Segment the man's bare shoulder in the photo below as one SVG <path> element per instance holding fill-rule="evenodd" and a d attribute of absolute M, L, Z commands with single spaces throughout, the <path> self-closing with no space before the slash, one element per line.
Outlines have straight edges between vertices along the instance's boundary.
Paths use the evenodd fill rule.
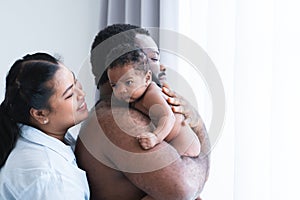
<path fill-rule="evenodd" d="M 148 194 L 154 197 L 168 199 L 174 199 L 174 191 L 180 192 L 184 196 L 198 193 L 202 188 L 206 166 L 205 161 L 202 165 L 202 160 L 198 159 L 184 158 L 180 158 L 176 150 L 164 142 L 147 151 L 143 150 L 139 145 L 138 141 L 134 137 L 135 131 L 141 131 L 151 129 L 148 118 L 144 115 L 135 110 L 124 107 L 115 107 L 111 108 L 110 102 L 100 102 L 95 108 L 90 117 L 82 128 L 80 136 L 82 143 L 89 141 L 88 144 L 83 144 L 91 156 L 98 164 L 92 165 L 85 162 L 86 155 L 77 153 L 79 159 L 81 155 L 81 165 L 87 165 L 83 168 L 88 171 L 88 175 L 95 177 L 93 186 L 98 185 L 97 181 L 103 181 L 102 173 L 91 174 L 96 168 L 99 169 L 98 165 L 102 166 L 101 169 L 108 167 L 112 170 L 122 171 L 131 183 Z M 116 181 L 110 172 L 110 177 L 107 177 L 106 184 L 108 180 Z M 127 114 L 130 113 L 130 120 Z M 83 134 L 87 137 L 82 138 Z M 102 191 L 105 188 L 101 186 Z"/>
<path fill-rule="evenodd" d="M 142 132 L 149 131 L 154 128 L 150 121 L 149 117 L 144 114 L 141 112 L 133 108 L 130 108 L 127 104 L 123 104 L 121 105 L 116 103 L 112 103 L 108 100 L 104 100 L 100 102 L 99 102 L 95 108 L 95 112 L 99 123 L 103 128 L 108 128 L 106 127 L 110 126 L 110 128 L 120 128 L 127 133 L 127 132 L 132 136 L 136 136 L 139 134 L 136 132 Z M 114 127 L 111 126 L 114 125 Z"/>
<path fill-rule="evenodd" d="M 96 148 L 101 148 L 101 146 L 96 144 L 103 144 L 107 141 L 117 146 L 126 150 L 139 152 L 142 151 L 136 139 L 136 136 L 143 132 L 151 131 L 155 128 L 150 122 L 149 118 L 145 115 L 138 111 L 134 109 L 124 106 L 115 105 L 111 106 L 111 101 L 107 100 L 103 100 L 98 103 L 90 112 L 90 117 L 82 124 L 79 136 L 88 146 L 92 146 Z"/>

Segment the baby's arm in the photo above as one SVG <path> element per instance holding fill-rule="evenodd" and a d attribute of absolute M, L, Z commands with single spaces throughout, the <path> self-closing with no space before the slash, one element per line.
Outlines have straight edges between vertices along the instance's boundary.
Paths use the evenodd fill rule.
<path fill-rule="evenodd" d="M 156 129 L 151 133 L 146 133 L 142 134 L 137 137 L 141 146 L 145 149 L 151 148 L 162 141 L 168 136 L 172 129 L 176 120 L 174 115 L 170 107 L 162 95 L 162 91 L 155 83 L 151 83 L 143 97 L 135 106 L 138 109 L 143 109 L 147 111 L 149 116 L 155 123 Z"/>

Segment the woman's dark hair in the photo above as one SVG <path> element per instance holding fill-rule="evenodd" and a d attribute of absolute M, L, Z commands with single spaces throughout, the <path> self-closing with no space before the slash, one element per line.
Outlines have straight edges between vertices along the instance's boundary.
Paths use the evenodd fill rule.
<path fill-rule="evenodd" d="M 31 125 L 30 108 L 39 109 L 50 109 L 49 103 L 49 99 L 52 95 L 54 93 L 53 88 L 48 82 L 52 79 L 59 67 L 58 60 L 50 55 L 45 53 L 34 53 L 36 54 L 27 55 L 15 62 L 10 69 L 6 77 L 6 90 L 4 99 L 0 106 L 0 168 L 4 165 L 8 156 L 14 147 L 18 138 L 21 124 Z"/>

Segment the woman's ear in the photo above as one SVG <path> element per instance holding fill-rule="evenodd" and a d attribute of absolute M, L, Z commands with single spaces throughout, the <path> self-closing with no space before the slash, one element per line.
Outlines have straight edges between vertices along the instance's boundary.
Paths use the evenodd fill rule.
<path fill-rule="evenodd" d="M 152 74 L 151 70 L 148 70 L 148 71 L 145 76 L 146 84 L 147 87 L 152 81 Z"/>
<path fill-rule="evenodd" d="M 49 122 L 49 118 L 48 117 L 49 111 L 44 109 L 39 110 L 32 108 L 30 110 L 30 114 L 34 120 L 41 124 L 45 125 L 46 124 Z"/>

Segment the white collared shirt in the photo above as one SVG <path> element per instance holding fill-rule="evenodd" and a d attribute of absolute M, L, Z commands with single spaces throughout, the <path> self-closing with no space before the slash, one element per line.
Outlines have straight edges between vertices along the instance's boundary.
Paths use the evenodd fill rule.
<path fill-rule="evenodd" d="M 89 188 L 85 172 L 77 167 L 74 153 L 71 147 L 56 139 L 45 134 L 37 129 L 24 125 L 21 128 L 21 134 L 14 149 L 10 154 L 5 164 L 0 171 L 0 200 L 30 200 L 34 199 L 53 200 L 85 200 L 89 199 Z"/>

